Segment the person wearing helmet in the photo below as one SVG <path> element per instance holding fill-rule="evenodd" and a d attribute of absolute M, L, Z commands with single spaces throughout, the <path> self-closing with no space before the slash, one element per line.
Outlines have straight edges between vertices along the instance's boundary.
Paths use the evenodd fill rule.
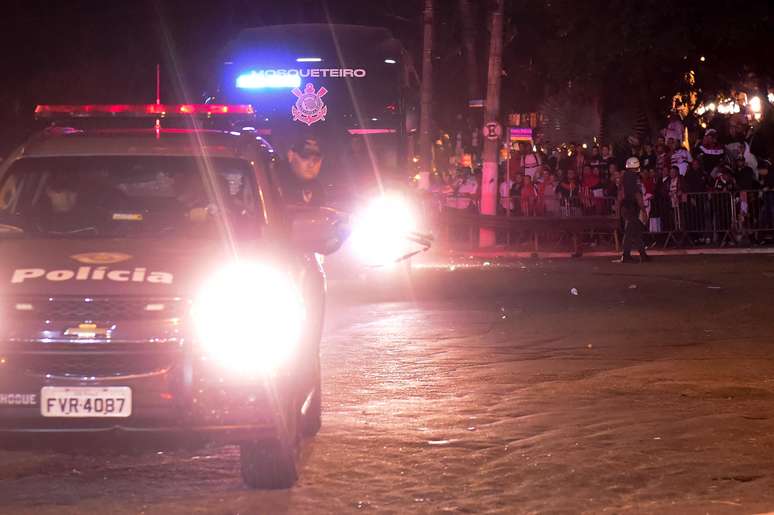
<path fill-rule="evenodd" d="M 641 263 L 651 260 L 646 252 L 643 237 L 645 226 L 641 219 L 641 214 L 644 210 L 644 203 L 639 181 L 640 163 L 638 157 L 630 157 L 625 164 L 625 171 L 623 175 L 622 186 L 619 191 L 618 200 L 619 212 L 624 224 L 623 251 L 620 263 L 634 262 L 630 252 L 636 248 L 639 252 Z"/>

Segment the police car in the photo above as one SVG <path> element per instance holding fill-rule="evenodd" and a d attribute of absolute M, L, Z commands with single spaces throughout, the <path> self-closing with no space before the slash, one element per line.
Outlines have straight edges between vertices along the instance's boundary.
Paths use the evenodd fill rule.
<path fill-rule="evenodd" d="M 31 138 L 0 166 L 0 442 L 14 442 L 29 434 L 40 444 L 62 435 L 123 441 L 123 435 L 171 435 L 240 445 L 242 478 L 250 488 L 286 488 L 297 479 L 296 456 L 302 437 L 315 435 L 321 424 L 319 345 L 323 320 L 325 277 L 315 253 L 327 254 L 339 247 L 335 215 L 319 207 L 290 212 L 277 198 L 270 147 L 253 134 L 202 129 L 194 122 L 183 128 L 161 128 L 159 122 L 147 128 L 76 128 L 60 123 Z M 251 113 L 250 106 L 153 104 L 145 106 L 37 106 L 38 117 L 71 117 L 73 122 L 106 117 L 192 118 Z"/>

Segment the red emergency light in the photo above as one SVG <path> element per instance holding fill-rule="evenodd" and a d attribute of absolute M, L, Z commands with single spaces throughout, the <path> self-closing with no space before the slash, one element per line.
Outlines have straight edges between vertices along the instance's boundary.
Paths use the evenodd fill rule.
<path fill-rule="evenodd" d="M 40 118 L 53 118 L 62 117 L 81 118 L 104 117 L 139 117 L 160 118 L 180 116 L 205 116 L 209 117 L 215 115 L 253 115 L 254 111 L 251 105 L 198 104 L 93 104 L 91 105 L 38 105 L 35 109 L 35 117 Z"/>

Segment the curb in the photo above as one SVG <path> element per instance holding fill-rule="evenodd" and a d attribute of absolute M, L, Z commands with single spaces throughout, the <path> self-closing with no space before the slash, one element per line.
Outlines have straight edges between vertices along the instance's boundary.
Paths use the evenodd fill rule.
<path fill-rule="evenodd" d="M 483 259 L 565 259 L 579 259 L 572 256 L 570 252 L 540 252 L 493 250 L 474 250 L 472 251 L 451 251 L 447 253 L 434 255 L 425 255 L 429 259 L 441 259 L 445 258 L 460 259 L 478 258 Z M 774 255 L 774 247 L 770 248 L 723 248 L 687 249 L 649 250 L 649 254 L 655 256 L 685 256 L 718 255 Z M 584 252 L 581 258 L 606 257 L 620 257 L 620 252 L 610 251 L 597 251 L 595 252 Z"/>

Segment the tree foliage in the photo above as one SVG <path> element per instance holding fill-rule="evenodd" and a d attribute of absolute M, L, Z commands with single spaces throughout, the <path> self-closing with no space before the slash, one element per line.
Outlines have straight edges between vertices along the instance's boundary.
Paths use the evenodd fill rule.
<path fill-rule="evenodd" d="M 669 109 L 673 94 L 685 86 L 684 74 L 694 70 L 695 87 L 714 90 L 727 89 L 751 73 L 764 80 L 773 74 L 767 40 L 772 34 L 771 6 L 766 0 L 754 0 L 743 4 L 726 0 L 711 3 L 692 0 L 680 2 L 613 0 L 554 0 L 536 1 L 512 0 L 509 5 L 511 31 L 515 36 L 506 49 L 507 88 L 527 93 L 532 99 L 544 98 L 570 90 L 578 102 L 600 97 L 606 101 L 637 104 L 652 120 Z"/>

